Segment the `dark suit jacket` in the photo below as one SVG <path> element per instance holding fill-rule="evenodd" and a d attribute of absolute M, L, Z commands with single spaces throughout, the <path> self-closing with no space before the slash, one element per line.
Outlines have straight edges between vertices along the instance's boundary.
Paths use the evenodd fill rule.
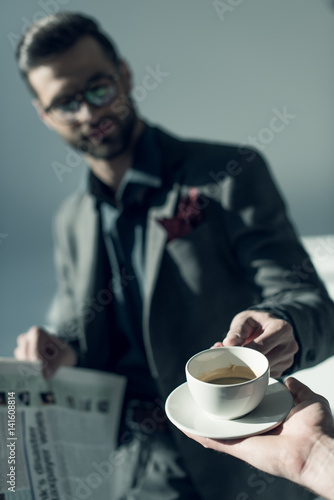
<path fill-rule="evenodd" d="M 148 214 L 146 252 L 146 274 L 143 313 L 143 334 L 149 365 L 164 399 L 179 384 L 185 381 L 184 367 L 188 358 L 222 338 L 235 314 L 247 308 L 268 310 L 288 318 L 293 325 L 300 347 L 293 369 L 309 367 L 323 360 L 334 352 L 334 306 L 300 243 L 287 217 L 284 204 L 263 160 L 256 151 L 233 146 L 181 141 L 155 128 L 156 139 L 163 157 L 162 178 L 169 191 L 164 205 L 151 207 Z M 57 330 L 69 340 L 78 338 L 80 346 L 80 364 L 91 368 L 107 369 L 109 352 L 117 347 L 106 333 L 108 286 L 100 257 L 99 215 L 93 198 L 88 192 L 79 191 L 64 203 L 59 212 L 55 223 L 56 258 L 59 282 L 59 290 L 49 317 Z M 235 459 L 204 450 L 174 429 L 191 475 L 205 498 L 244 499 L 264 491 L 262 498 L 308 498 L 308 494 L 290 483 L 277 478 L 260 478 L 259 474 Z M 158 220 L 174 217 L 179 202 L 194 187 L 198 188 L 201 223 L 185 236 L 167 242 L 167 232 Z M 224 483 L 228 494 L 224 496 Z"/>

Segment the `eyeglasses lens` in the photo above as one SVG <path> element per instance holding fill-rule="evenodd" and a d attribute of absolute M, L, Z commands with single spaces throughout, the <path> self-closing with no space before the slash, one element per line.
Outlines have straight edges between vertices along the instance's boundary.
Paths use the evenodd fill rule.
<path fill-rule="evenodd" d="M 77 119 L 77 115 L 81 108 L 82 100 L 96 107 L 101 107 L 106 105 L 112 101 L 117 95 L 117 89 L 115 83 L 110 83 L 96 85 L 81 94 L 81 99 L 70 99 L 53 107 L 52 112 L 54 117 L 60 121 L 72 123 Z"/>

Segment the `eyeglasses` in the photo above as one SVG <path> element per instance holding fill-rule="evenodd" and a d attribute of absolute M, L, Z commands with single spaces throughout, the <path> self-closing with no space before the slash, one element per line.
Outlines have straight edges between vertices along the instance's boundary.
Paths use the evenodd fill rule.
<path fill-rule="evenodd" d="M 43 110 L 50 115 L 57 121 L 61 123 L 73 123 L 77 121 L 81 109 L 82 101 L 97 108 L 105 106 L 113 101 L 118 96 L 118 90 L 116 78 L 112 76 L 104 76 L 93 82 L 91 82 L 87 88 L 81 92 L 79 92 L 72 96 L 69 96 L 53 103 Z"/>

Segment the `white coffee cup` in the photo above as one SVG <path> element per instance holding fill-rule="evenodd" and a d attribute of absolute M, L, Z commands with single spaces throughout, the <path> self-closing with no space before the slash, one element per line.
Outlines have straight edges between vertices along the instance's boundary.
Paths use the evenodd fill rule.
<path fill-rule="evenodd" d="M 234 346 L 209 349 L 195 355 L 186 363 L 186 376 L 189 389 L 198 406 L 211 415 L 219 418 L 228 420 L 240 417 L 250 412 L 262 401 L 268 385 L 270 368 L 268 360 L 261 352 L 245 347 Z M 242 379 L 247 375 L 248 380 L 238 382 L 224 379 L 228 375 Z M 220 378 L 219 383 L 207 380 Z M 251 375 L 255 378 L 250 379 Z"/>

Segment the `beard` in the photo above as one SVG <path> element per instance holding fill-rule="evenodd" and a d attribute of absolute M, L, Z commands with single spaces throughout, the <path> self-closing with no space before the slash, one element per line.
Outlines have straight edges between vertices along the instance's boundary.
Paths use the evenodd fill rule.
<path fill-rule="evenodd" d="M 82 153 L 96 158 L 110 160 L 115 158 L 122 154 L 130 145 L 133 137 L 133 133 L 137 122 L 137 116 L 135 112 L 134 107 L 127 102 L 127 105 L 122 108 L 123 112 L 120 116 L 113 113 L 106 114 L 98 123 L 89 125 L 89 130 L 81 134 L 78 139 L 70 142 L 73 147 Z"/>

